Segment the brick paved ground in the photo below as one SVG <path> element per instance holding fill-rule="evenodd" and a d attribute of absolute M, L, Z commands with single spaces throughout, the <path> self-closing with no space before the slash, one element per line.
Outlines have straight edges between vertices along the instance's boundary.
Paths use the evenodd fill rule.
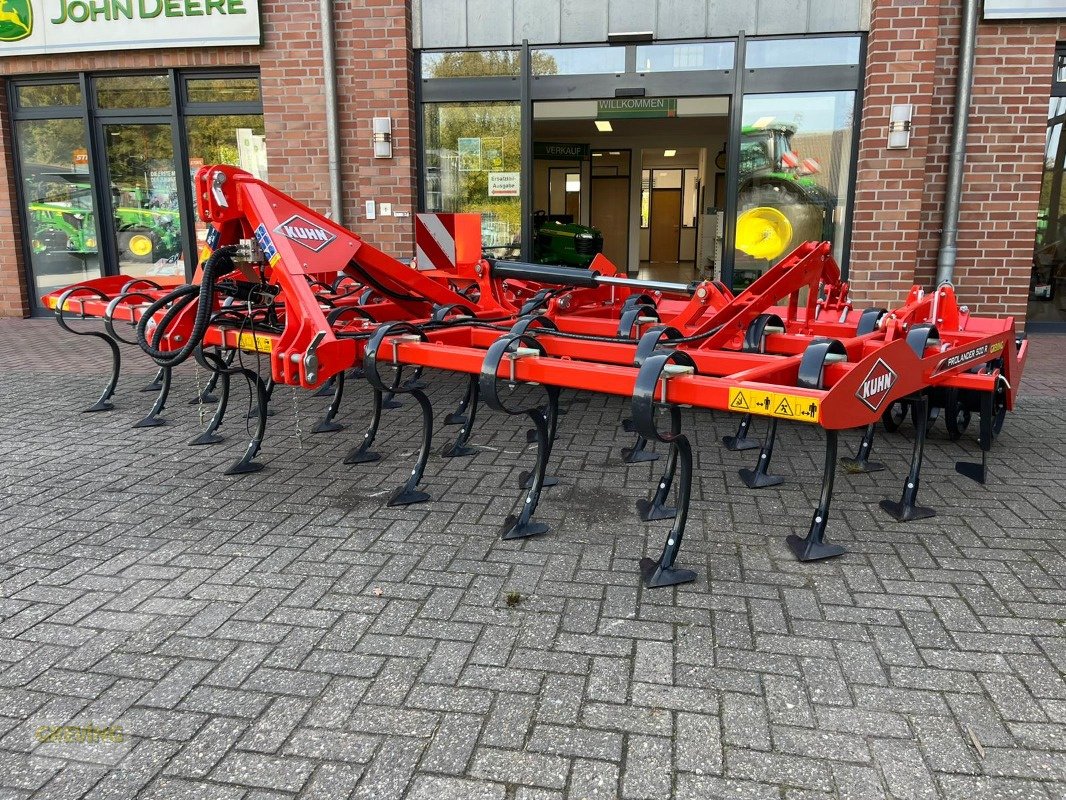
<path fill-rule="evenodd" d="M 734 472 L 753 458 L 716 447 L 732 420 L 707 413 L 685 421 L 698 443 L 699 478 L 683 562 L 699 570 L 699 581 L 677 590 L 641 591 L 635 570 L 639 556 L 658 553 L 667 523 L 641 524 L 632 509 L 654 478 L 653 466 L 624 467 L 619 461 L 621 401 L 573 397 L 551 468 L 562 480 L 541 503 L 552 534 L 519 544 L 498 541 L 496 529 L 516 498 L 515 477 L 533 459 L 518 421 L 487 413 L 475 439 L 488 447 L 470 461 L 431 460 L 426 482 L 435 502 L 405 509 L 383 508 L 384 493 L 400 482 L 417 442 L 412 408 L 387 413 L 378 466 L 345 467 L 338 461 L 366 421 L 367 387 L 350 392 L 340 434 L 296 437 L 292 391 L 280 389 L 259 476 L 224 478 L 219 469 L 242 450 L 243 423 L 231 423 L 226 445 L 185 448 L 198 425 L 193 373 L 181 371 L 165 428 L 130 430 L 152 399 L 135 391 L 151 374 L 144 359 L 133 357 L 111 414 L 80 414 L 101 386 L 102 343 L 61 334 L 50 320 L 0 321 L 0 400 L 0 756 L 0 798 L 185 798 L 608 798 L 1066 798 L 1066 611 L 1066 441 L 1066 339 L 1036 338 L 1021 409 L 1007 421 L 985 490 L 956 475 L 952 465 L 974 442 L 949 443 L 938 425 L 929 446 L 922 499 L 940 511 L 934 520 L 902 525 L 886 521 L 875 503 L 899 492 L 911 444 L 909 427 L 875 446 L 890 470 L 873 477 L 841 476 L 830 532 L 850 553 L 829 563 L 798 564 L 782 542 L 788 532 L 804 532 L 816 497 L 820 434 L 814 429 L 785 429 L 775 459 L 786 484 L 756 493 L 743 488 Z M 40 725 L 122 725 L 122 743 L 37 742 Z M 439 411 L 459 398 L 459 383 L 448 378 L 432 384 Z M 305 432 L 326 400 L 299 397 L 300 425 Z"/>

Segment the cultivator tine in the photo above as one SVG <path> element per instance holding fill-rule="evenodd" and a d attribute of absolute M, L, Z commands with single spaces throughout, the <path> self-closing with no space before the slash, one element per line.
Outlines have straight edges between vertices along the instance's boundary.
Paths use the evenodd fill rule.
<path fill-rule="evenodd" d="M 93 296 L 107 302 L 109 306 L 112 301 L 105 293 L 91 287 L 74 286 L 62 293 L 56 301 L 54 312 L 58 324 L 69 333 L 80 336 L 93 336 L 106 342 L 111 352 L 112 366 L 108 381 L 98 400 L 87 408 L 83 409 L 83 413 L 106 411 L 112 410 L 114 406 L 111 401 L 116 390 L 121 368 L 121 354 L 115 337 L 103 332 L 90 330 L 80 331 L 69 327 L 65 318 L 68 302 L 76 294 L 87 292 Z M 86 319 L 83 303 L 82 319 Z"/>
<path fill-rule="evenodd" d="M 382 409 L 394 409 L 401 408 L 404 404 L 396 398 L 396 393 L 391 391 L 384 394 L 382 401 Z"/>
<path fill-rule="evenodd" d="M 840 463 L 850 474 L 861 474 L 885 470 L 885 465 L 880 462 L 868 461 L 875 434 L 875 424 L 871 423 L 865 429 L 855 458 L 845 457 L 840 457 Z"/>
<path fill-rule="evenodd" d="M 324 417 L 311 430 L 312 434 L 338 431 L 343 429 L 344 425 L 333 421 L 339 410 L 343 395 L 345 383 L 345 376 L 342 371 L 329 380 L 333 385 L 332 399 L 326 410 Z"/>
<path fill-rule="evenodd" d="M 419 389 L 409 389 L 410 393 L 419 404 L 422 414 L 422 434 L 420 447 L 415 466 L 406 482 L 391 494 L 386 504 L 391 507 L 403 506 L 426 501 L 430 499 L 430 494 L 417 489 L 417 485 L 421 481 L 429 456 L 432 444 L 433 413 L 431 404 L 426 394 Z"/>
<path fill-rule="evenodd" d="M 878 505 L 897 521 L 911 521 L 933 517 L 937 513 L 933 509 L 916 505 L 924 447 L 928 426 L 928 399 L 924 393 L 919 393 L 914 399 L 916 433 L 911 463 L 900 501 L 896 502 L 884 498 Z"/>
<path fill-rule="evenodd" d="M 373 392 L 373 400 L 371 421 L 362 441 L 350 451 L 343 461 L 346 465 L 375 462 L 381 459 L 379 454 L 370 450 L 375 440 L 380 423 L 383 406 L 383 393 L 375 388 Z"/>
<path fill-rule="evenodd" d="M 549 452 L 555 441 L 557 432 L 558 418 L 561 413 L 558 397 L 553 401 L 549 402 L 546 407 L 542 407 L 540 412 L 544 417 L 544 421 L 547 426 L 547 432 L 549 444 Z M 523 490 L 532 488 L 535 472 L 522 470 L 518 475 L 518 487 Z M 548 488 L 558 485 L 559 479 L 554 476 L 544 475 L 541 479 L 542 488 Z M 540 446 L 540 438 L 539 429 L 527 430 L 527 441 L 530 433 L 534 434 L 532 443 L 536 443 Z"/>
<path fill-rule="evenodd" d="M 807 536 L 803 539 L 792 533 L 786 538 L 786 542 L 798 560 L 803 561 L 819 560 L 841 555 L 847 552 L 842 545 L 826 543 L 824 537 L 833 491 L 838 449 L 838 431 L 826 429 L 826 447 L 823 478 L 820 499 L 812 520 Z"/>
<path fill-rule="evenodd" d="M 743 451 L 758 448 L 761 446 L 759 441 L 747 437 L 752 421 L 752 414 L 744 414 L 741 419 L 736 435 L 722 437 L 722 442 L 725 448 L 730 451 Z"/>
<path fill-rule="evenodd" d="M 269 402 L 272 396 L 275 386 L 273 375 L 264 382 L 265 416 L 274 416 L 275 412 L 269 408 Z M 254 419 L 260 416 L 262 412 L 258 399 L 250 408 L 246 415 L 246 419 Z"/>
<path fill-rule="evenodd" d="M 670 446 L 666 469 L 658 482 L 656 490 L 651 501 L 642 498 L 635 501 L 639 517 L 644 521 L 649 521 L 675 518 L 677 514 L 677 509 L 665 505 L 670 493 L 675 474 L 679 456 L 676 438 L 681 432 L 681 421 L 680 410 L 676 405 L 670 407 L 671 423 L 671 434 L 675 441 Z"/>
<path fill-rule="evenodd" d="M 191 446 L 207 445 L 219 443 L 225 439 L 217 432 L 223 421 L 228 405 L 230 393 L 230 372 L 228 368 L 229 364 L 226 360 L 216 354 L 206 354 L 200 347 L 196 354 L 197 361 L 204 367 L 212 370 L 212 377 L 209 386 L 216 386 L 221 385 L 221 397 L 216 400 L 216 407 L 206 429 L 188 443 Z M 207 362 L 210 360 L 215 362 L 213 366 Z"/>
<path fill-rule="evenodd" d="M 168 367 L 160 368 L 161 378 L 160 385 L 157 397 L 147 416 L 131 427 L 136 428 L 157 427 L 165 424 L 166 420 L 159 416 L 165 408 L 165 404 L 170 392 L 172 381 L 172 369 Z"/>
<path fill-rule="evenodd" d="M 661 434 L 655 424 L 655 392 L 660 383 L 667 380 L 670 366 L 695 372 L 695 364 L 684 352 L 673 350 L 657 350 L 643 360 L 636 378 L 632 400 L 633 419 L 639 432 L 648 439 L 654 439 L 671 445 L 671 454 L 667 472 L 672 474 L 675 464 L 679 464 L 677 499 L 674 521 L 658 561 L 645 557 L 639 563 L 645 588 L 658 588 L 693 581 L 697 575 L 694 571 L 673 566 L 679 553 L 689 510 L 693 470 L 691 447 L 688 439 L 680 430 L 680 413 L 676 406 L 671 406 L 671 433 Z"/>
<path fill-rule="evenodd" d="M 781 484 L 785 479 L 780 476 L 769 474 L 768 471 L 773 452 L 778 424 L 777 418 L 770 418 L 769 428 L 765 439 L 762 445 L 755 469 L 742 468 L 738 472 L 745 485 L 750 489 L 764 488 Z"/>
<path fill-rule="evenodd" d="M 546 385 L 547 405 L 514 410 L 507 407 L 499 396 L 497 376 L 500 364 L 506 357 L 513 367 L 516 359 L 544 354 L 543 346 L 532 335 L 524 333 L 511 333 L 498 339 L 489 347 L 483 360 L 479 378 L 479 392 L 489 407 L 513 415 L 527 414 L 534 424 L 537 436 L 537 454 L 535 467 L 530 476 L 530 482 L 520 512 L 506 517 L 500 533 L 502 540 L 518 539 L 546 533 L 549 529 L 548 524 L 531 521 L 545 485 L 547 464 L 554 443 L 560 391 L 558 387 Z M 520 484 L 525 483 L 520 475 Z"/>
<path fill-rule="evenodd" d="M 449 413 L 445 418 L 444 425 L 467 425 L 469 420 L 465 413 L 472 403 L 476 403 L 477 395 L 477 387 L 478 383 L 477 376 L 471 375 L 468 379 L 467 391 L 460 401 L 454 412 Z"/>
<path fill-rule="evenodd" d="M 645 449 L 648 443 L 646 438 L 638 434 L 635 442 L 632 447 L 624 447 L 621 449 L 622 461 L 627 464 L 632 464 L 656 461 L 659 457 L 659 454 Z"/>
<path fill-rule="evenodd" d="M 995 415 L 994 403 L 995 397 L 994 392 L 986 392 L 981 395 L 979 442 L 981 449 L 981 462 L 977 463 L 965 461 L 957 461 L 955 467 L 958 473 L 981 484 L 985 483 L 987 475 L 987 457 L 992 444 L 994 431 Z"/>
<path fill-rule="evenodd" d="M 336 381 L 336 376 L 334 376 L 325 381 L 322 386 L 312 393 L 312 397 L 325 397 L 330 396 L 333 392 Z"/>
<path fill-rule="evenodd" d="M 137 391 L 144 393 L 158 392 L 162 390 L 164 378 L 164 367 L 159 367 L 153 380 Z"/>
<path fill-rule="evenodd" d="M 468 382 L 468 390 L 456 411 L 449 415 L 448 419 L 461 418 L 461 427 L 455 441 L 445 446 L 440 453 L 442 457 L 449 458 L 470 456 L 479 452 L 478 448 L 468 444 L 474 426 L 479 400 L 479 388 L 477 376 L 471 375 Z"/>
<path fill-rule="evenodd" d="M 257 422 L 255 430 L 242 457 L 225 471 L 224 475 L 236 475 L 257 472 L 263 469 L 263 464 L 253 460 L 260 451 L 265 435 L 268 413 L 269 394 L 267 385 L 255 371 L 240 366 L 236 371 L 243 375 L 254 390 L 256 399 L 255 407 L 257 411 L 256 418 Z"/>

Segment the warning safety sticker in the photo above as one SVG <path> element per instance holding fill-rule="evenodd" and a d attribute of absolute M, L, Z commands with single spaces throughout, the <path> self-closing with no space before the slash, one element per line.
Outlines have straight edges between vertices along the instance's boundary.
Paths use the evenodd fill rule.
<path fill-rule="evenodd" d="M 269 337 L 259 336 L 248 332 L 240 333 L 238 345 L 242 350 L 269 353 L 272 351 L 272 342 Z"/>
<path fill-rule="evenodd" d="M 730 388 L 729 393 L 729 410 L 744 413 L 750 413 L 812 423 L 819 421 L 820 399 L 780 393 L 737 388 Z"/>

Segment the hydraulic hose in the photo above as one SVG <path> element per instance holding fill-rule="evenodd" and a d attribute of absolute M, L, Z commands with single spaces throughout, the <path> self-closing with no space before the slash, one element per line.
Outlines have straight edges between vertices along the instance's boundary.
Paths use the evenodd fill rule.
<path fill-rule="evenodd" d="M 201 286 L 183 285 L 155 301 L 140 318 L 136 328 L 138 344 L 160 367 L 176 367 L 188 359 L 202 342 L 209 325 L 213 309 L 217 278 L 233 270 L 234 266 L 232 256 L 235 251 L 233 247 L 218 248 L 203 264 Z M 161 350 L 159 347 L 170 325 L 179 314 L 193 302 L 198 302 L 196 314 L 188 341 L 178 350 Z M 160 310 L 169 305 L 170 307 L 159 321 L 149 343 L 147 335 L 148 324 Z"/>

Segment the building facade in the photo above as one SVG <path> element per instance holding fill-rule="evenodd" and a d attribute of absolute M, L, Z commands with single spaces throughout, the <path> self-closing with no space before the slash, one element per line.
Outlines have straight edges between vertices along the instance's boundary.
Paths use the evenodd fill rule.
<path fill-rule="evenodd" d="M 800 240 L 828 239 L 850 282 L 856 304 L 887 306 L 900 302 L 915 282 L 931 287 L 935 279 L 955 101 L 962 0 L 590 0 L 349 0 L 333 3 L 342 222 L 401 260 L 412 257 L 414 211 L 479 211 L 485 252 L 502 257 L 544 257 L 538 230 L 552 221 L 600 229 L 607 257 L 632 272 L 686 279 L 713 276 L 741 288 Z M 0 316 L 38 314 L 40 293 L 97 274 L 190 275 L 204 227 L 196 220 L 189 179 L 199 165 L 219 161 L 238 164 L 324 214 L 332 206 L 319 3 L 233 0 L 7 0 L 0 10 L 0 188 Z M 1032 3 L 985 0 L 979 22 L 954 284 L 970 308 L 1046 325 L 1066 324 L 1066 207 L 1062 202 L 1066 109 L 1066 29 L 1056 17 L 1033 18 Z M 151 21 L 156 41 L 130 31 L 136 17 Z"/>

